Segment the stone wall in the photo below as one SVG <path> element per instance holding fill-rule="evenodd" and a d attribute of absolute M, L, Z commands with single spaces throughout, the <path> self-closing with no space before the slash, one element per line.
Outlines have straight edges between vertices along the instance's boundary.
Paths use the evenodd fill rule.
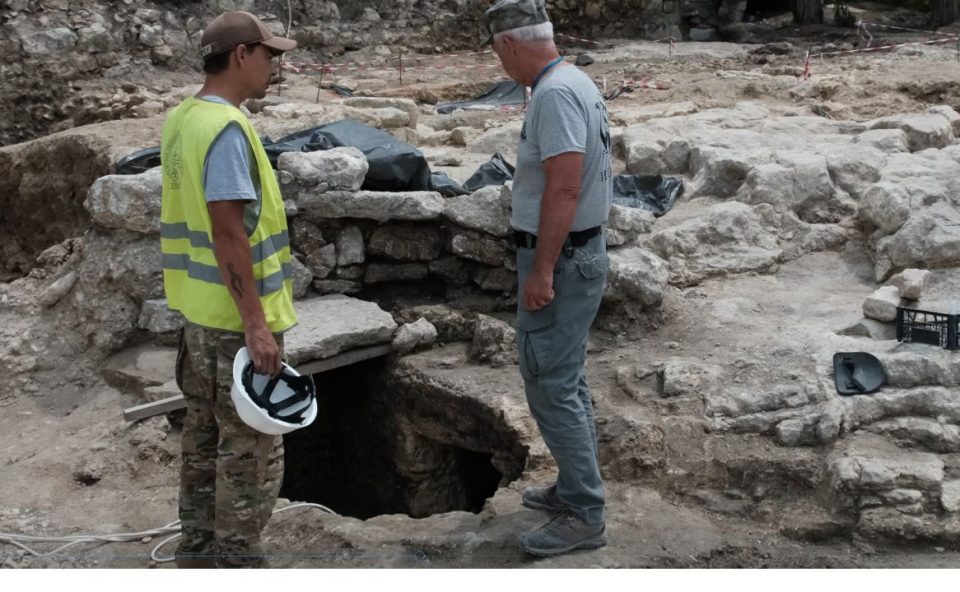
<path fill-rule="evenodd" d="M 288 17 L 284 0 L 203 0 L 194 2 L 131 0 L 104 2 L 97 0 L 1 0 L 0 7 L 0 111 L 19 114 L 0 121 L 0 145 L 8 145 L 81 124 L 136 116 L 138 106 L 156 101 L 156 93 L 163 93 L 200 70 L 196 49 L 204 24 L 225 8 L 256 11 L 277 34 L 285 31 Z M 396 46 L 423 53 L 475 48 L 484 37 L 482 15 L 492 0 L 292 0 L 292 35 L 300 42 L 302 55 L 310 59 L 328 59 L 348 51 L 362 50 L 372 57 L 392 55 Z M 559 33 L 591 37 L 649 38 L 680 37 L 688 4 L 679 0 L 548 0 L 548 6 Z"/>
<path fill-rule="evenodd" d="M 516 272 L 509 228 L 511 194 L 509 185 L 484 187 L 469 195 L 447 199 L 434 192 L 380 192 L 360 190 L 369 166 L 361 152 L 353 148 L 338 148 L 326 151 L 282 154 L 276 172 L 285 199 L 294 261 L 294 286 L 297 299 L 338 292 L 376 300 L 390 309 L 400 298 L 417 302 L 444 302 L 453 307 L 476 312 L 512 311 L 516 304 Z M 93 345 L 109 352 L 135 339 L 138 329 L 167 335 L 181 323 L 177 314 L 168 312 L 162 298 L 159 222 L 161 179 L 158 168 L 139 175 L 106 175 L 93 183 L 83 204 L 94 226 L 84 239 L 84 255 L 76 270 L 62 269 L 60 275 L 73 271 L 81 278 L 58 306 L 72 308 L 80 330 Z M 639 255 L 629 248 L 653 226 L 653 214 L 615 205 L 609 221 L 608 242 L 630 257 L 612 256 L 607 306 L 633 318 L 659 307 L 668 278 L 666 262 L 645 251 Z M 105 257 L 106 252 L 123 253 L 117 257 Z M 370 106 L 367 111 L 390 109 Z M 397 104 L 414 102 L 395 98 Z"/>

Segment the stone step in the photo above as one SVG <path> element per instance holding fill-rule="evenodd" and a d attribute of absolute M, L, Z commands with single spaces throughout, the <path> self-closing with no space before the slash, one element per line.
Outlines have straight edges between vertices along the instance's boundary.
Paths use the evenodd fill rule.
<path fill-rule="evenodd" d="M 321 361 L 337 357 L 344 365 L 387 353 L 397 326 L 391 315 L 376 304 L 341 295 L 329 295 L 316 298 L 294 302 L 300 324 L 285 334 L 285 355 L 288 363 L 308 373 L 319 372 L 328 368 Z M 119 353 L 107 360 L 103 373 L 109 384 L 149 402 L 167 401 L 176 397 L 172 382 L 176 358 L 176 349 L 143 345 Z M 140 417 L 147 417 L 142 410 L 136 414 Z M 351 356 L 349 352 L 358 352 L 364 355 Z M 161 412 L 170 411 L 165 407 Z"/>

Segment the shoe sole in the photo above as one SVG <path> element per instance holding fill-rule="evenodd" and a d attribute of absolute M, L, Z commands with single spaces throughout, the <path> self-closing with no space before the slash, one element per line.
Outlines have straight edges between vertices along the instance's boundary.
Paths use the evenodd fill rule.
<path fill-rule="evenodd" d="M 523 551 L 531 555 L 539 557 L 547 557 L 565 554 L 577 550 L 595 550 L 603 547 L 607 545 L 607 540 L 602 534 L 599 538 L 589 539 L 575 543 L 567 547 L 546 549 L 538 549 L 525 546 L 521 542 L 521 547 Z"/>
<path fill-rule="evenodd" d="M 558 512 L 562 511 L 567 508 L 563 506 L 557 506 L 546 504 L 542 504 L 521 498 L 521 505 L 525 507 L 530 509 L 546 511 L 551 512 Z"/>

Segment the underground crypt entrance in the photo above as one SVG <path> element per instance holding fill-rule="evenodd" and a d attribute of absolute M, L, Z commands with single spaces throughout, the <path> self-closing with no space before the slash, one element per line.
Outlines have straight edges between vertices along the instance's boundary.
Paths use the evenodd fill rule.
<path fill-rule="evenodd" d="M 479 513 L 486 501 L 501 487 L 520 477 L 526 463 L 527 447 L 519 443 L 513 430 L 502 423 L 499 413 L 468 398 L 446 393 L 432 381 L 419 381 L 407 374 L 393 371 L 389 360 L 381 357 L 313 375 L 317 389 L 318 415 L 312 426 L 284 435 L 285 473 L 280 495 L 292 501 L 322 504 L 342 515 L 365 519 L 384 514 L 405 514 L 415 518 L 454 511 Z"/>

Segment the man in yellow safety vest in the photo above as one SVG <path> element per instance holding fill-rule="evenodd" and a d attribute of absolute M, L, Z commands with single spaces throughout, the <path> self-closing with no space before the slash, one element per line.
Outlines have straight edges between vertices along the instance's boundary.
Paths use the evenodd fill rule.
<path fill-rule="evenodd" d="M 178 567 L 264 567 L 268 564 L 259 537 L 273 510 L 283 476 L 282 438 L 259 433 L 240 421 L 230 397 L 233 359 L 240 347 L 247 346 L 257 372 L 274 375 L 280 372 L 284 333 L 298 322 L 293 308 L 291 254 L 283 203 L 273 170 L 257 134 L 239 107 L 244 100 L 264 97 L 276 71 L 276 57 L 295 48 L 297 42 L 276 36 L 255 16 L 245 12 L 226 12 L 214 19 L 202 33 L 201 49 L 206 77 L 200 92 L 186 99 L 169 114 L 162 133 L 163 192 L 161 214 L 161 243 L 164 283 L 169 309 L 180 311 L 187 320 L 179 338 L 176 377 L 188 405 L 183 434 L 179 511 L 183 536 L 176 553 Z"/>

